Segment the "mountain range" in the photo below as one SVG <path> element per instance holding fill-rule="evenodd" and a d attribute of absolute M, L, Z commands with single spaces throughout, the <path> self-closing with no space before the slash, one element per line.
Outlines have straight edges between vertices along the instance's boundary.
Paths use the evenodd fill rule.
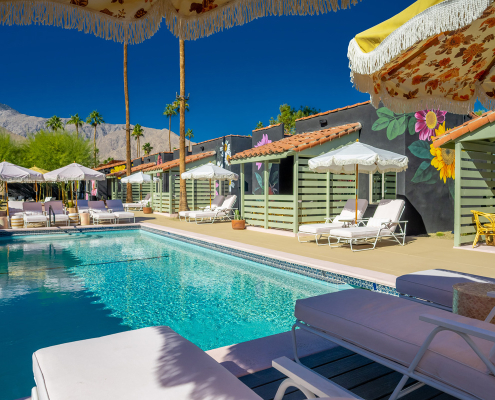
<path fill-rule="evenodd" d="M 46 124 L 47 118 L 25 115 L 4 104 L 0 104 L 0 125 L 14 140 L 19 141 L 25 140 L 29 133 L 35 133 L 46 128 Z M 96 141 L 101 161 L 110 157 L 116 159 L 125 159 L 126 138 L 125 131 L 125 124 L 111 124 L 105 123 L 97 127 Z M 152 153 L 160 152 L 169 150 L 168 133 L 168 129 L 158 129 L 143 127 L 144 135 L 140 140 L 141 146 L 148 141 L 153 148 Z M 79 129 L 79 134 L 89 139 L 93 140 L 94 128 L 87 124 Z M 172 149 L 179 146 L 179 136 L 171 131 L 171 139 Z M 131 148 L 132 158 L 137 158 L 136 141 L 132 139 Z M 74 125 L 66 125 L 65 129 L 69 131 L 75 131 Z M 65 125 L 69 118 L 61 118 Z M 140 155 L 144 155 L 143 150 Z"/>

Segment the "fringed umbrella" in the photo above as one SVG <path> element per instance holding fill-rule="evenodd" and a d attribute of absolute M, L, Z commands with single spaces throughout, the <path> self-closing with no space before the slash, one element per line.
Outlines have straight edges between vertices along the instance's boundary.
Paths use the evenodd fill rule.
<path fill-rule="evenodd" d="M 262 0 L 258 1 L 234 0 L 161 0 L 144 0 L 122 1 L 108 0 L 0 0 L 0 23 L 7 25 L 22 25 L 35 24 L 52 25 L 80 30 L 106 39 L 133 44 L 139 43 L 153 36 L 158 30 L 163 18 L 167 27 L 175 36 L 185 40 L 192 40 L 210 35 L 228 28 L 246 23 L 263 16 L 282 15 L 311 15 L 349 8 L 351 3 L 356 5 L 358 0 Z"/>
<path fill-rule="evenodd" d="M 349 44 L 348 57 L 350 61 L 351 79 L 358 90 L 370 94 L 373 106 L 377 107 L 380 101 L 394 113 L 407 113 L 422 110 L 430 111 L 439 109 L 458 114 L 467 114 L 473 110 L 477 98 L 487 109 L 493 109 L 495 105 L 495 71 L 492 67 L 495 63 L 495 7 L 492 0 L 419 0 L 397 15 L 355 36 Z"/>
<path fill-rule="evenodd" d="M 159 182 L 159 179 L 154 177 L 153 178 L 149 175 L 140 171 L 121 179 L 122 184 L 123 183 L 135 183 L 140 185 L 140 200 L 142 200 L 142 183 L 151 182 Z"/>
<path fill-rule="evenodd" d="M 50 171 L 34 166 L 30 168 L 29 169 L 39 173 L 44 174 Z M 38 185 L 36 181 L 35 184 L 34 182 L 35 187 L 36 199 L 35 197 L 36 203 L 39 199 L 38 198 Z"/>

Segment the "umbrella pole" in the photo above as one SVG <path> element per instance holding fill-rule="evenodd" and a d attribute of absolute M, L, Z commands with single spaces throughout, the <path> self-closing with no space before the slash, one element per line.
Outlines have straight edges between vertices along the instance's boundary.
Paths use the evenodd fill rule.
<path fill-rule="evenodd" d="M 6 180 L 5 183 L 5 197 L 7 201 L 7 217 L 9 217 L 9 213 L 8 200 L 8 185 Z"/>
<path fill-rule="evenodd" d="M 210 210 L 211 208 L 211 178 L 209 181 L 209 189 L 210 203 Z"/>
<path fill-rule="evenodd" d="M 358 164 L 356 164 L 355 175 L 356 175 L 355 180 L 356 180 L 356 184 L 355 203 L 355 222 L 357 225 L 358 213 L 358 189 L 359 177 L 358 179 L 359 173 Z"/>
<path fill-rule="evenodd" d="M 140 202 L 142 199 L 142 184 L 140 184 Z"/>

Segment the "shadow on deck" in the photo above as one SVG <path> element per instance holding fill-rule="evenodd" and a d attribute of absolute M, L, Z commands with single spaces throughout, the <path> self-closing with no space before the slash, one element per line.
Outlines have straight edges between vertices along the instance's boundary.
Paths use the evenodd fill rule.
<path fill-rule="evenodd" d="M 304 365 L 352 392 L 366 400 L 387 400 L 403 375 L 342 347 L 336 347 L 301 359 Z M 270 368 L 238 378 L 265 400 L 272 400 L 280 384 L 285 377 L 283 374 L 273 368 Z M 455 398 L 429 386 L 424 386 L 400 399 L 404 400 L 455 400 Z M 304 395 L 298 390 L 289 387 L 283 400 L 298 400 L 305 399 Z M 413 384 L 415 380 L 409 380 L 408 385 Z"/>

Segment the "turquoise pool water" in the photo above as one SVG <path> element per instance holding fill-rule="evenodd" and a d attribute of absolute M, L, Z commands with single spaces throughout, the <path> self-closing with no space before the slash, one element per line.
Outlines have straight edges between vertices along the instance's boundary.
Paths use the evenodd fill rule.
<path fill-rule="evenodd" d="M 318 295 L 350 287 L 346 285 L 333 285 L 143 231 L 119 231 L 68 235 L 30 236 L 0 240 L 0 400 L 12 400 L 28 395 L 33 384 L 31 358 L 33 352 L 43 347 L 155 325 L 167 325 L 205 350 L 240 342 L 289 330 L 294 321 L 293 309 L 296 299 Z"/>

